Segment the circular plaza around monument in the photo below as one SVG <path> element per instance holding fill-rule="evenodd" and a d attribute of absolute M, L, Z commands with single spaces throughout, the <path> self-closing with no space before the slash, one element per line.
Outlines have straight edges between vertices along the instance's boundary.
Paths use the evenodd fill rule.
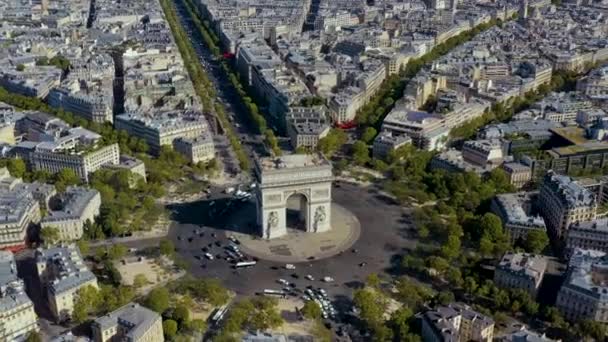
<path fill-rule="evenodd" d="M 324 232 L 311 233 L 295 228 L 288 228 L 286 235 L 272 239 L 265 239 L 257 235 L 233 232 L 228 232 L 227 235 L 236 237 L 241 243 L 240 249 L 247 254 L 265 260 L 288 263 L 295 263 L 328 258 L 347 250 L 359 239 L 361 228 L 359 221 L 353 213 L 336 203 L 331 203 L 331 229 Z"/>

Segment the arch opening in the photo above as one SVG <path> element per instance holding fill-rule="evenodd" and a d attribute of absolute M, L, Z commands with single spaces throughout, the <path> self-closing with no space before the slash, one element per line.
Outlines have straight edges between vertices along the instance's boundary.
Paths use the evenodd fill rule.
<path fill-rule="evenodd" d="M 286 201 L 286 227 L 288 228 L 301 230 L 306 231 L 308 215 L 307 211 L 308 207 L 308 201 L 305 195 L 298 193 L 294 193 L 289 196 Z"/>

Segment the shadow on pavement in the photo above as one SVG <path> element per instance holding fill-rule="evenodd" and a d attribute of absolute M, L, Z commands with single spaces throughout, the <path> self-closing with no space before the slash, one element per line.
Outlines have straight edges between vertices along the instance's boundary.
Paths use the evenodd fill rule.
<path fill-rule="evenodd" d="M 231 231 L 243 233 L 250 233 L 255 232 L 255 227 L 252 220 L 255 216 L 255 206 L 253 202 L 245 200 L 241 200 L 233 198 L 222 198 L 213 200 L 204 200 L 187 203 L 171 204 L 166 207 L 171 211 L 171 219 L 180 225 L 193 225 L 206 226 L 221 230 Z"/>

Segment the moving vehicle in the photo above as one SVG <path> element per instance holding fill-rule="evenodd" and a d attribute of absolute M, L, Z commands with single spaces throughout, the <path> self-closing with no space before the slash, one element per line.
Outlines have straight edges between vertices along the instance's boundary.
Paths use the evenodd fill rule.
<path fill-rule="evenodd" d="M 233 187 L 229 187 L 225 189 L 225 193 L 228 194 L 230 194 L 234 192 L 235 190 L 235 188 Z"/>
<path fill-rule="evenodd" d="M 277 290 L 266 289 L 262 292 L 266 295 L 283 296 L 284 298 L 285 294 L 283 291 Z"/>
<path fill-rule="evenodd" d="M 224 305 L 224 306 L 217 308 L 214 314 L 211 318 L 211 322 L 214 324 L 218 324 L 222 319 L 227 311 L 227 305 Z"/>
<path fill-rule="evenodd" d="M 296 269 L 295 265 L 291 264 L 286 264 L 285 267 L 285 269 L 290 270 L 294 270 Z"/>
<path fill-rule="evenodd" d="M 325 282 L 332 282 L 335 280 L 332 277 L 326 276 L 322 278 L 322 281 Z"/>
<path fill-rule="evenodd" d="M 238 262 L 235 266 L 236 268 L 240 268 L 251 267 L 255 266 L 258 263 L 255 261 L 247 261 L 245 262 Z"/>

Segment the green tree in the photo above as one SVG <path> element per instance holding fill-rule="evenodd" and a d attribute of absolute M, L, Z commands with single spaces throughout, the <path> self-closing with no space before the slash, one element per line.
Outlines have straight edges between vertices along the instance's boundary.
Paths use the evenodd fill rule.
<path fill-rule="evenodd" d="M 59 242 L 60 240 L 60 232 L 58 228 L 56 227 L 50 226 L 46 226 L 48 227 L 42 227 L 40 231 L 40 238 L 44 241 L 45 245 L 53 245 Z"/>
<path fill-rule="evenodd" d="M 377 289 L 380 287 L 381 281 L 380 277 L 376 273 L 372 273 L 366 277 L 366 285 Z"/>
<path fill-rule="evenodd" d="M 175 338 L 178 329 L 178 325 L 176 321 L 169 319 L 164 321 L 163 322 L 163 331 L 166 338 L 170 340 L 174 338 Z"/>
<path fill-rule="evenodd" d="M 163 287 L 159 287 L 152 290 L 148 295 L 144 302 L 144 305 L 153 310 L 159 313 L 163 313 L 169 306 L 170 301 L 170 297 L 169 293 L 167 289 Z"/>
<path fill-rule="evenodd" d="M 377 132 L 375 128 L 371 127 L 367 127 L 364 131 L 361 137 L 361 140 L 368 144 L 371 143 L 377 134 Z"/>
<path fill-rule="evenodd" d="M 23 64 L 19 64 L 16 66 L 16 70 L 19 71 L 24 71 L 25 69 L 25 65 Z"/>
<path fill-rule="evenodd" d="M 606 339 L 607 329 L 605 325 L 599 322 L 591 320 L 583 320 L 578 324 L 581 335 L 586 338 L 591 338 L 597 341 L 603 341 Z"/>
<path fill-rule="evenodd" d="M 72 320 L 77 323 L 81 323 L 85 321 L 91 313 L 96 312 L 101 303 L 101 297 L 98 289 L 90 285 L 88 285 L 78 290 L 77 294 L 77 298 L 74 304 L 74 307 L 72 315 Z"/>
<path fill-rule="evenodd" d="M 303 309 L 302 307 L 301 312 L 303 316 L 309 319 L 320 319 L 322 315 L 322 311 L 319 305 L 315 302 L 311 300 L 309 300 L 304 303 Z"/>
<path fill-rule="evenodd" d="M 357 141 L 353 144 L 352 149 L 352 153 L 354 162 L 359 165 L 364 165 L 370 161 L 369 152 L 368 147 L 366 143 L 362 141 Z"/>
<path fill-rule="evenodd" d="M 178 322 L 182 325 L 187 324 L 190 320 L 190 312 L 188 308 L 186 306 L 182 305 L 178 305 L 173 311 L 172 318 Z"/>
<path fill-rule="evenodd" d="M 339 129 L 331 129 L 329 133 L 324 137 L 319 140 L 317 147 L 318 151 L 325 155 L 325 156 L 330 157 L 337 151 L 347 142 L 348 138 L 345 132 Z"/>
<path fill-rule="evenodd" d="M 250 324 L 252 329 L 259 330 L 265 330 L 279 327 L 283 324 L 283 320 L 277 308 L 278 302 L 275 298 L 265 297 L 256 297 L 251 300 L 255 308 L 255 315 L 251 319 Z"/>
<path fill-rule="evenodd" d="M 122 258 L 127 254 L 128 250 L 128 249 L 125 245 L 121 244 L 116 244 L 111 246 L 108 250 L 107 255 L 110 260 L 117 260 Z"/>
<path fill-rule="evenodd" d="M 88 241 L 81 239 L 76 242 L 76 244 L 80 251 L 83 255 L 87 255 L 90 251 L 90 245 Z"/>
<path fill-rule="evenodd" d="M 527 252 L 537 254 L 541 253 L 549 244 L 549 240 L 547 235 L 545 231 L 537 230 L 533 230 L 529 232 L 524 240 L 524 248 Z"/>
<path fill-rule="evenodd" d="M 550 322 L 553 327 L 561 328 L 566 326 L 567 324 L 560 312 L 557 308 L 553 307 L 546 307 L 544 311 L 544 316 L 546 320 Z"/>
<path fill-rule="evenodd" d="M 355 291 L 353 299 L 354 306 L 360 311 L 359 316 L 366 324 L 368 328 L 381 325 L 384 320 L 384 314 L 388 307 L 388 302 L 384 295 L 376 291 L 372 291 L 366 289 L 362 289 Z"/>
<path fill-rule="evenodd" d="M 194 319 L 190 321 L 187 326 L 188 330 L 190 330 L 196 332 L 204 332 L 207 328 L 207 326 L 204 320 L 200 319 Z"/>
<path fill-rule="evenodd" d="M 13 177 L 20 178 L 24 178 L 26 174 L 27 170 L 25 162 L 20 158 L 14 158 L 9 160 L 7 167 L 7 168 L 9 172 Z"/>
<path fill-rule="evenodd" d="M 161 240 L 159 244 L 160 253 L 163 255 L 170 256 L 172 256 L 175 252 L 175 248 L 173 244 L 170 240 Z"/>
<path fill-rule="evenodd" d="M 414 317 L 412 310 L 404 306 L 393 312 L 387 325 L 393 330 L 394 337 L 399 341 L 408 341 L 413 342 L 416 335 L 410 332 L 410 326 Z"/>
<path fill-rule="evenodd" d="M 68 186 L 80 184 L 80 179 L 77 175 L 74 170 L 68 168 L 64 168 L 59 172 L 55 176 L 55 186 L 58 192 L 64 192 Z"/>

